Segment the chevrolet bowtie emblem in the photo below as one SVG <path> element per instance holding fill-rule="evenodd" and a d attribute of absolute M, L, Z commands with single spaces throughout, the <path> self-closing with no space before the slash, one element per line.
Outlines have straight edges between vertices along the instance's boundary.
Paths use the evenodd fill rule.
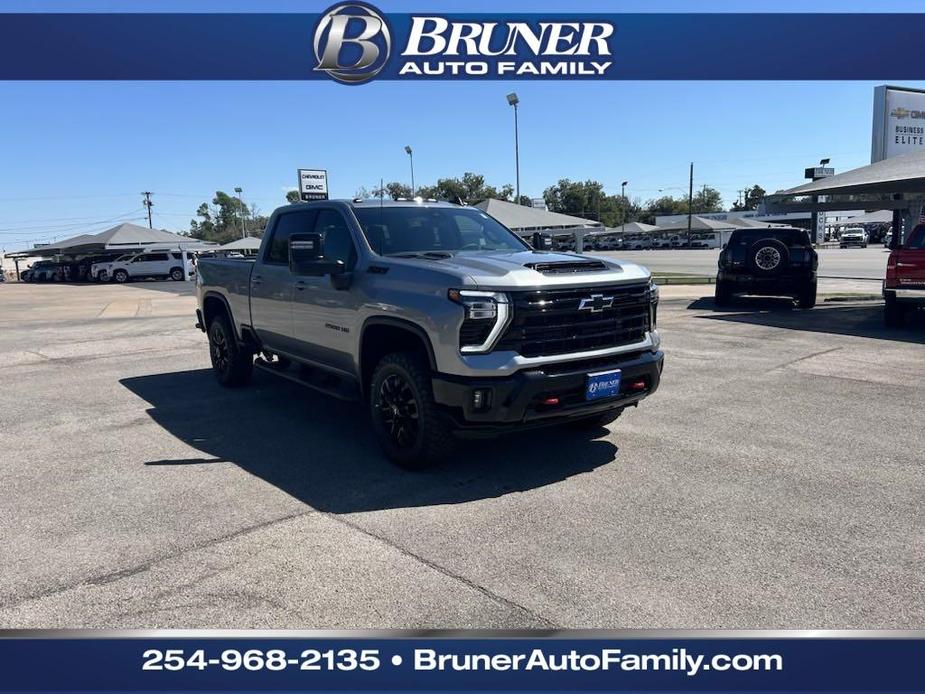
<path fill-rule="evenodd" d="M 614 299 L 613 295 L 606 297 L 601 294 L 595 294 L 581 300 L 579 306 L 579 310 L 589 310 L 592 312 L 600 312 L 607 308 L 612 307 Z"/>

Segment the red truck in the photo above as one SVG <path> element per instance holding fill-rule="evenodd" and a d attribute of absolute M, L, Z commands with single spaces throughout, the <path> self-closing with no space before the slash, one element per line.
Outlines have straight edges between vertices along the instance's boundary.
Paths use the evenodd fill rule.
<path fill-rule="evenodd" d="M 904 244 L 892 250 L 888 260 L 885 280 L 883 284 L 883 294 L 885 302 L 885 322 L 888 327 L 903 327 L 908 313 L 925 305 L 925 224 L 919 224 L 913 230 Z"/>

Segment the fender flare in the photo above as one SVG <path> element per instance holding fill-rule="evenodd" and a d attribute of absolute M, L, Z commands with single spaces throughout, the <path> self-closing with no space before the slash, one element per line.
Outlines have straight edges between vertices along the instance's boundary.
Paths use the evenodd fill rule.
<path fill-rule="evenodd" d="M 407 319 L 399 318 L 388 316 L 373 316 L 366 319 L 361 327 L 359 343 L 361 353 L 367 328 L 376 325 L 383 325 L 406 330 L 414 334 L 421 339 L 424 345 L 430 367 L 433 371 L 437 370 L 435 353 L 429 336 L 424 329 Z M 361 373 L 363 364 L 359 364 Z"/>

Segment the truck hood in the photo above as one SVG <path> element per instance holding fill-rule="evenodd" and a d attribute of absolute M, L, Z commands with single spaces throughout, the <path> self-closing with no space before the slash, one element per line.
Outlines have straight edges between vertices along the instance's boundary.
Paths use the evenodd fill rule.
<path fill-rule="evenodd" d="M 474 285 L 480 288 L 493 290 L 588 286 L 646 281 L 650 279 L 650 273 L 646 268 L 632 263 L 605 257 L 541 251 L 508 251 L 504 252 L 459 252 L 449 258 L 423 258 L 401 259 L 402 262 L 457 273 L 461 281 L 469 286 Z"/>

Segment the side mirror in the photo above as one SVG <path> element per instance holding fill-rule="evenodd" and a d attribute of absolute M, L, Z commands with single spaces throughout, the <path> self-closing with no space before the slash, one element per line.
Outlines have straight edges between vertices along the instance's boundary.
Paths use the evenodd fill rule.
<path fill-rule="evenodd" d="M 546 250 L 546 245 L 545 238 L 543 234 L 539 232 L 534 232 L 532 236 L 532 246 L 534 250 Z"/>
<path fill-rule="evenodd" d="M 328 260 L 324 258 L 324 235 L 319 233 L 306 233 L 302 234 L 293 234 L 290 238 L 289 252 L 290 260 L 290 270 L 293 274 L 307 276 L 319 276 L 330 275 L 332 286 L 339 290 L 347 289 L 351 283 L 352 273 L 348 271 L 344 262 L 340 260 Z"/>

